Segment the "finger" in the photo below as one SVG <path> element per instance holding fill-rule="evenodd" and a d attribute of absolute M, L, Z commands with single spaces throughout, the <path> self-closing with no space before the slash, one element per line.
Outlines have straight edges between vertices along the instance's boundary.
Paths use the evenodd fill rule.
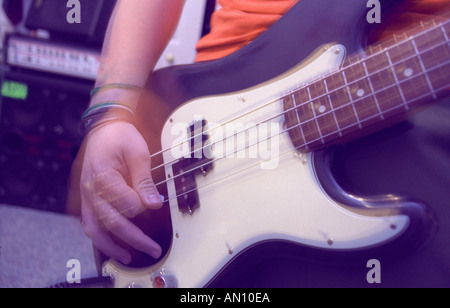
<path fill-rule="evenodd" d="M 120 172 L 115 170 L 112 170 L 107 173 L 103 173 L 95 178 L 94 190 L 93 194 L 97 197 L 96 202 L 104 202 L 108 203 L 120 213 L 128 218 L 133 218 L 142 213 L 147 209 L 138 194 L 128 184 Z"/>
<path fill-rule="evenodd" d="M 151 162 L 150 155 L 145 144 L 143 144 L 144 150 L 142 147 L 141 151 L 129 151 L 124 153 L 124 157 L 126 158 L 127 165 L 130 175 L 131 185 L 136 191 L 140 197 L 144 205 L 151 209 L 157 209 L 161 208 L 163 204 L 160 195 L 151 175 Z"/>
<path fill-rule="evenodd" d="M 161 255 L 162 251 L 161 247 L 149 237 L 139 228 L 131 222 L 124 216 L 105 202 L 96 205 L 96 211 L 97 217 L 106 230 L 132 247 L 137 250 L 145 253 L 157 259 Z"/>
<path fill-rule="evenodd" d="M 143 252 L 157 258 L 161 255 L 161 247 L 155 242 L 147 236 L 137 227 L 129 221 L 116 209 L 106 200 L 101 197 L 107 193 L 92 193 L 96 187 L 102 186 L 102 182 L 97 175 L 93 185 L 84 185 L 84 193 L 82 197 L 83 203 L 82 209 L 83 214 L 82 218 L 84 231 L 96 247 L 106 255 L 117 259 L 127 265 L 131 260 L 131 254 L 126 250 L 114 242 L 112 238 L 108 235 L 108 231 L 135 249 Z M 134 193 L 137 203 L 141 204 L 140 198 Z M 116 183 L 118 176 L 115 181 L 111 180 L 111 183 Z M 125 213 L 131 213 L 127 209 Z M 112 176 L 103 178 L 103 179 L 110 178 Z"/>
<path fill-rule="evenodd" d="M 132 258 L 131 254 L 125 249 L 115 243 L 108 234 L 105 229 L 100 226 L 95 216 L 95 214 L 92 208 L 86 204 L 85 200 L 82 205 L 81 222 L 82 227 L 87 237 L 89 237 L 95 247 L 107 256 L 115 259 L 125 264 L 129 264 Z"/>

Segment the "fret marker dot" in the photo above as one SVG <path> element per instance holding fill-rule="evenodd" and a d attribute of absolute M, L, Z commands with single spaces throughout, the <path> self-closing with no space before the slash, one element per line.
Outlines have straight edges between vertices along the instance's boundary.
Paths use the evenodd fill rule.
<path fill-rule="evenodd" d="M 318 110 L 321 114 L 322 113 L 326 111 L 326 106 L 321 105 Z"/>
<path fill-rule="evenodd" d="M 356 93 L 358 97 L 362 97 L 365 93 L 364 89 L 358 89 Z"/>
<path fill-rule="evenodd" d="M 404 70 L 404 75 L 405 77 L 409 77 L 413 75 L 413 70 L 410 68 L 408 68 Z"/>

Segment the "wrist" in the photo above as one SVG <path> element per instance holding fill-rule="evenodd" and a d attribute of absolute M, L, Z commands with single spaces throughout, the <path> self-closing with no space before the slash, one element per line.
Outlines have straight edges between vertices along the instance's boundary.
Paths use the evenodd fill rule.
<path fill-rule="evenodd" d="M 121 83 L 107 83 L 109 84 L 104 84 L 95 88 L 91 92 L 91 98 L 90 105 L 91 107 L 104 104 L 104 102 L 116 101 L 120 101 L 122 105 L 125 105 L 134 111 L 136 110 L 138 103 L 143 95 L 148 91 L 145 88 L 131 84 Z"/>

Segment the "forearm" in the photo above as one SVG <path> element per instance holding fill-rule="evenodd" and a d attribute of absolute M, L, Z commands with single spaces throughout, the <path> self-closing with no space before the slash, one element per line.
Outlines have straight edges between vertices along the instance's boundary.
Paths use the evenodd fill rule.
<path fill-rule="evenodd" d="M 96 86 L 115 83 L 129 84 L 141 87 L 145 85 L 151 72 L 154 68 L 158 60 L 176 28 L 185 0 L 119 0 L 111 18 L 105 39 Z M 92 106 L 108 100 L 117 100 L 126 101 L 132 108 L 136 108 L 138 93 L 121 89 L 107 89 L 96 95 L 91 102 Z"/>

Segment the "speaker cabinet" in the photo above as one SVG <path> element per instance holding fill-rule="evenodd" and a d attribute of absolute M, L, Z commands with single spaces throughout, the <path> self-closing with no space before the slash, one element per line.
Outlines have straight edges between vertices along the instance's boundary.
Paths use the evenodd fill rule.
<path fill-rule="evenodd" d="M 79 148 L 80 140 L 78 129 L 79 120 L 89 101 L 89 92 L 93 84 L 84 80 L 66 79 L 59 76 L 6 71 L 2 86 L 2 98 L 0 132 L 0 203 L 15 205 L 56 212 L 64 212 L 67 192 L 67 182 L 71 166 Z"/>

